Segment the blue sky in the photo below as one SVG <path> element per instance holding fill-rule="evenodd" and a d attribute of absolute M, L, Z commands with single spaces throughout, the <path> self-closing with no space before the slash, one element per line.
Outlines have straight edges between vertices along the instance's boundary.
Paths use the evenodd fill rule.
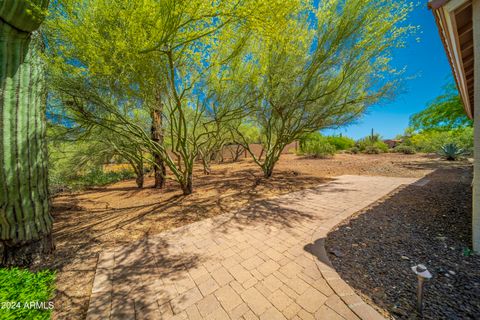
<path fill-rule="evenodd" d="M 394 101 L 379 106 L 375 106 L 357 123 L 338 130 L 325 132 L 325 134 L 340 133 L 357 139 L 370 134 L 372 128 L 386 138 L 392 138 L 403 132 L 408 125 L 410 115 L 424 109 L 427 103 L 442 93 L 442 86 L 452 79 L 450 67 L 438 33 L 432 13 L 427 8 L 425 0 L 411 13 L 409 20 L 410 24 L 420 26 L 419 35 L 420 43 L 413 36 L 409 41 L 406 48 L 398 49 L 394 54 L 394 65 L 399 68 L 406 66 L 408 75 L 414 76 L 413 79 L 405 81 L 403 92 L 396 97 Z"/>

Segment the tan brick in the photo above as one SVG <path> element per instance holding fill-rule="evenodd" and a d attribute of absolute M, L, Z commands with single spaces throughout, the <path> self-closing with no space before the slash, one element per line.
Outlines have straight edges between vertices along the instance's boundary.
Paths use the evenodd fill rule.
<path fill-rule="evenodd" d="M 355 306 L 351 308 L 354 313 L 358 315 L 361 319 L 378 320 L 383 320 L 384 318 L 375 310 L 370 306 L 366 304 L 361 304 Z"/>
<path fill-rule="evenodd" d="M 216 291 L 214 293 L 217 298 L 226 311 L 229 311 L 233 309 L 242 303 L 242 300 L 238 294 L 228 285 L 222 287 Z"/>
<path fill-rule="evenodd" d="M 255 276 L 255 278 L 260 281 L 264 279 L 265 277 L 264 275 L 260 273 L 257 269 L 252 269 L 254 270 L 250 270 L 250 272 L 254 278 Z"/>
<path fill-rule="evenodd" d="M 209 274 L 208 270 L 204 267 L 204 266 L 200 265 L 190 269 L 188 271 L 191 277 L 194 281 L 204 276 Z"/>
<path fill-rule="evenodd" d="M 239 252 L 241 253 L 237 254 L 243 259 L 246 260 L 256 255 L 256 254 L 260 252 L 256 249 L 252 247 L 249 247 L 245 249 Z"/>
<path fill-rule="evenodd" d="M 112 301 L 111 292 L 98 292 L 94 293 L 90 296 L 90 302 L 89 307 L 86 318 L 88 320 L 94 320 L 109 319 L 112 306 Z M 131 309 L 125 308 L 127 312 Z M 133 301 L 132 304 L 133 307 Z"/>
<path fill-rule="evenodd" d="M 223 286 L 234 280 L 232 276 L 230 274 L 225 268 L 221 267 L 212 272 L 211 275 L 220 286 Z"/>
<path fill-rule="evenodd" d="M 202 299 L 202 296 L 199 290 L 196 287 L 191 289 L 186 291 L 186 292 L 175 298 L 171 301 L 172 308 L 175 314 L 179 313 L 184 310 L 191 305 L 195 304 L 197 302 Z"/>
<path fill-rule="evenodd" d="M 304 281 L 299 278 L 290 278 L 292 279 L 288 279 L 285 283 L 286 286 L 294 290 L 296 293 L 301 294 L 307 290 L 310 286 Z"/>
<path fill-rule="evenodd" d="M 233 266 L 237 265 L 242 261 L 244 260 L 237 255 L 235 255 L 223 260 L 221 263 L 224 267 L 228 269 L 229 268 Z"/>
<path fill-rule="evenodd" d="M 192 305 L 187 308 L 186 308 L 185 312 L 187 313 L 188 317 L 189 320 L 201 320 L 203 319 L 201 315 L 198 310 L 196 305 Z"/>
<path fill-rule="evenodd" d="M 203 264 L 207 271 L 211 273 L 212 272 L 222 267 L 222 264 L 218 262 L 214 261 L 210 261 Z"/>
<path fill-rule="evenodd" d="M 297 303 L 293 302 L 283 310 L 282 311 L 284 315 L 287 319 L 292 319 L 301 309 L 301 308 Z"/>
<path fill-rule="evenodd" d="M 314 315 L 316 320 L 344 320 L 344 318 L 342 317 L 334 311 L 325 305 L 323 305 Z"/>
<path fill-rule="evenodd" d="M 342 300 L 341 298 L 336 295 L 331 295 L 324 304 L 326 305 L 344 318 L 348 320 L 355 320 L 359 319 L 352 311 Z"/>
<path fill-rule="evenodd" d="M 317 290 L 311 287 L 310 287 L 301 295 L 300 295 L 296 301 L 299 305 L 307 311 L 311 313 L 314 313 L 318 308 L 324 304 L 327 299 L 327 297 L 323 294 Z"/>
<path fill-rule="evenodd" d="M 273 260 L 276 261 L 278 261 L 285 257 L 284 256 L 273 248 L 271 248 L 264 251 L 264 255 L 265 254 Z"/>
<path fill-rule="evenodd" d="M 188 316 L 186 312 L 184 311 L 180 313 L 175 315 L 171 318 L 168 318 L 168 320 L 188 320 Z"/>
<path fill-rule="evenodd" d="M 260 316 L 260 320 L 286 320 L 286 319 L 281 312 L 280 312 L 275 308 L 273 307 L 269 309 L 264 313 Z"/>
<path fill-rule="evenodd" d="M 225 310 L 221 308 L 217 309 L 212 313 L 209 315 L 208 320 L 222 320 L 229 319 L 229 317 Z"/>
<path fill-rule="evenodd" d="M 265 262 L 258 267 L 257 270 L 265 276 L 267 276 L 271 274 L 280 268 L 280 265 L 276 262 L 272 260 L 269 260 Z"/>
<path fill-rule="evenodd" d="M 272 306 L 272 304 L 254 287 L 252 287 L 241 294 L 242 298 L 249 307 L 256 315 L 260 315 Z"/>
<path fill-rule="evenodd" d="M 311 282 L 310 281 L 311 286 L 323 293 L 324 295 L 329 296 L 335 293 L 333 291 L 331 288 L 328 284 L 324 279 L 318 279 Z"/>
<path fill-rule="evenodd" d="M 246 304 L 244 303 L 242 303 L 236 307 L 227 313 L 229 314 L 230 319 L 235 320 L 242 318 L 243 315 L 250 311 L 250 310 Z"/>
<path fill-rule="evenodd" d="M 282 286 L 283 283 L 277 278 L 272 274 L 271 274 L 262 281 L 263 285 L 271 291 L 275 291 Z"/>
<path fill-rule="evenodd" d="M 195 283 L 188 274 L 185 274 L 183 277 L 175 281 L 174 283 L 177 290 L 180 294 L 187 291 L 188 290 L 196 287 L 196 285 Z"/>
<path fill-rule="evenodd" d="M 207 317 L 209 314 L 213 313 L 216 309 L 221 308 L 220 304 L 214 295 L 209 295 L 197 302 L 196 306 L 197 306 L 200 313 L 203 317 Z"/>
<path fill-rule="evenodd" d="M 238 281 L 234 280 L 229 283 L 232 288 L 239 294 L 240 294 L 245 291 L 245 289 Z"/>
<path fill-rule="evenodd" d="M 293 290 L 293 289 L 286 285 L 282 285 L 282 287 L 280 287 L 280 291 L 281 290 L 291 298 L 294 300 L 296 300 L 299 296 L 299 294 Z"/>
<path fill-rule="evenodd" d="M 207 280 L 199 284 L 198 287 L 204 297 L 212 293 L 219 288 L 219 286 L 215 280 L 211 277 L 210 276 Z"/>
<path fill-rule="evenodd" d="M 294 262 L 292 261 L 290 261 L 290 262 L 281 267 L 279 271 L 289 278 L 293 278 L 298 277 L 298 274 L 303 271 L 303 267 L 302 267 Z"/>
<path fill-rule="evenodd" d="M 265 297 L 271 296 L 270 295 L 274 292 L 270 290 L 262 283 L 262 282 L 255 284 L 255 288 Z"/>
<path fill-rule="evenodd" d="M 166 319 L 172 317 L 173 315 L 173 311 L 171 307 L 169 302 L 167 302 L 160 305 L 159 304 L 159 309 L 160 315 L 162 319 Z"/>
<path fill-rule="evenodd" d="M 298 317 L 303 320 L 315 320 L 314 316 L 310 313 L 304 310 L 305 309 L 300 309 L 298 313 L 297 314 Z"/>
<path fill-rule="evenodd" d="M 243 318 L 246 320 L 256 320 L 260 319 L 253 313 L 253 311 L 249 310 L 251 311 L 249 311 L 243 315 Z"/>
<path fill-rule="evenodd" d="M 264 260 L 255 255 L 241 263 L 241 264 L 245 269 L 250 270 L 254 269 L 263 263 L 264 263 Z"/>
<path fill-rule="evenodd" d="M 269 296 L 267 297 L 270 302 L 279 310 L 281 311 L 285 309 L 292 303 L 293 303 L 293 300 L 282 291 L 281 290 L 277 290 Z"/>
<path fill-rule="evenodd" d="M 353 290 L 344 280 L 340 279 L 336 279 L 334 280 L 329 280 L 328 282 L 331 287 L 335 292 L 335 293 L 341 297 L 355 294 Z"/>
<path fill-rule="evenodd" d="M 258 280 L 257 279 L 252 277 L 253 278 L 251 278 L 243 283 L 243 287 L 246 289 L 247 289 L 253 286 L 258 283 Z"/>
<path fill-rule="evenodd" d="M 229 273 L 239 282 L 243 284 L 245 282 L 253 278 L 253 277 L 245 268 L 240 265 L 236 264 L 238 265 L 233 266 L 228 269 Z"/>

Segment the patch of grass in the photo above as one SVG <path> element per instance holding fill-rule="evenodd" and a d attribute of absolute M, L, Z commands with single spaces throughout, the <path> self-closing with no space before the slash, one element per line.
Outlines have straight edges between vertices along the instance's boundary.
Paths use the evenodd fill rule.
<path fill-rule="evenodd" d="M 0 319 L 8 320 L 19 319 L 50 319 L 53 305 L 48 301 L 53 298 L 55 274 L 53 271 L 47 270 L 40 271 L 35 273 L 25 269 L 11 268 L 10 269 L 0 268 Z"/>

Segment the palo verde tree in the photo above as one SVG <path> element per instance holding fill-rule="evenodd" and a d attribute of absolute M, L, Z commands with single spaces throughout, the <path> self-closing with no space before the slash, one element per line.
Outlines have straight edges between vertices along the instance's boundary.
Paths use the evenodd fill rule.
<path fill-rule="evenodd" d="M 413 6 L 408 1 L 344 0 L 320 1 L 316 8 L 313 1 L 289 2 L 291 8 L 279 18 L 279 12 L 265 12 L 263 25 L 245 24 L 250 36 L 240 55 L 230 65 L 242 63 L 242 72 L 232 74 L 235 79 L 232 83 L 245 88 L 243 102 L 253 96 L 259 97 L 246 110 L 245 121 L 256 123 L 260 131 L 265 152 L 261 160 L 249 149 L 247 141 L 243 138 L 243 144 L 263 171 L 265 177 L 270 177 L 283 149 L 290 143 L 307 133 L 327 128 L 335 128 L 349 123 L 359 118 L 369 106 L 391 95 L 399 80 L 401 73 L 390 66 L 392 49 L 403 46 L 405 37 L 415 29 L 404 23 Z M 238 103 L 238 97 L 232 97 L 223 103 Z M 237 134 L 242 137 L 240 130 Z"/>
<path fill-rule="evenodd" d="M 66 0 L 53 4 L 50 17 L 46 22 L 46 34 L 50 43 L 49 52 L 49 65 L 51 71 L 50 83 L 53 91 L 62 95 L 62 77 L 56 77 L 57 72 L 82 72 L 83 79 L 95 81 L 97 87 L 123 98 L 137 100 L 149 114 L 151 124 L 149 130 L 151 137 L 157 144 L 162 145 L 164 137 L 163 126 L 163 108 L 162 99 L 164 80 L 161 58 L 155 50 L 143 55 L 140 51 L 164 43 L 167 37 L 176 26 L 171 13 L 177 10 L 175 1 L 112 1 L 106 0 L 86 1 Z M 155 174 L 155 188 L 164 187 L 166 171 L 162 156 L 150 149 L 155 163 L 153 167 Z"/>
<path fill-rule="evenodd" d="M 78 117 L 82 117 L 82 122 L 102 126 L 126 137 L 134 143 L 139 143 L 163 160 L 186 195 L 192 192 L 193 164 L 199 152 L 199 135 L 204 136 L 206 132 L 203 120 L 211 107 L 207 107 L 203 92 L 208 92 L 206 77 L 209 69 L 223 61 L 216 59 L 220 46 L 231 41 L 228 37 L 220 38 L 219 30 L 233 20 L 237 20 L 248 11 L 236 9 L 242 1 L 206 2 L 202 0 L 188 1 L 169 0 L 165 1 L 146 0 L 142 1 L 80 1 L 66 0 L 59 4 L 47 24 L 48 38 L 53 44 L 48 57 L 51 86 L 57 97 Z M 154 110 L 152 119 L 161 120 L 162 124 L 147 132 L 132 119 L 131 114 L 138 109 Z M 222 58 L 225 62 L 235 52 L 235 46 L 231 45 L 231 52 Z M 195 113 L 194 121 L 190 123 L 187 114 Z M 156 133 L 161 126 L 163 139 L 159 139 Z M 162 140 L 169 138 L 169 148 Z"/>
<path fill-rule="evenodd" d="M 42 44 L 38 31 L 45 16 L 49 1 L 43 0 L 3 0 L 0 6 L 0 76 L 0 147 L 0 166 L 1 170 L 0 185 L 0 265 L 20 265 L 30 263 L 35 256 L 51 251 L 53 247 L 51 232 L 52 220 L 49 210 L 47 182 L 47 158 L 45 138 L 45 100 L 46 96 L 43 65 L 40 59 Z"/>
<path fill-rule="evenodd" d="M 436 98 L 423 110 L 413 115 L 410 119 L 410 125 L 415 130 L 448 130 L 466 127 L 471 127 L 473 124 L 472 120 L 466 116 L 460 96 L 454 83 L 449 83 L 444 88 L 444 93 Z"/>

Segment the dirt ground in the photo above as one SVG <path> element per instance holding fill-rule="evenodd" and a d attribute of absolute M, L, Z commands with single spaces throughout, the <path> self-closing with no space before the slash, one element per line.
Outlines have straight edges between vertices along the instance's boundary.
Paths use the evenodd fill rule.
<path fill-rule="evenodd" d="M 50 261 L 42 266 L 57 269 L 57 275 L 54 319 L 84 319 L 88 305 L 89 295 L 92 285 L 98 251 L 123 243 L 128 243 L 149 235 L 226 212 L 272 196 L 311 187 L 327 181 L 332 177 L 346 174 L 412 177 L 421 177 L 438 168 L 452 165 L 433 156 L 392 154 L 370 155 L 356 155 L 340 154 L 330 159 L 310 159 L 288 154 L 283 155 L 271 179 L 262 178 L 261 171 L 252 161 L 244 160 L 238 163 L 226 163 L 213 165 L 212 175 L 204 176 L 199 168 L 195 171 L 194 194 L 184 197 L 174 181 L 170 181 L 164 190 L 152 190 L 153 178 L 148 178 L 144 189 L 136 189 L 134 181 L 125 181 L 105 187 L 92 189 L 77 193 L 61 194 L 53 200 L 54 232 L 56 251 Z"/>
<path fill-rule="evenodd" d="M 471 245 L 471 212 L 472 194 L 471 189 L 472 169 L 470 165 L 460 166 L 439 169 L 422 180 L 429 183 L 422 186 L 411 185 L 404 188 L 368 209 L 358 213 L 329 234 L 325 243 L 332 263 L 343 279 L 349 283 L 362 297 L 373 305 L 389 319 L 480 319 L 480 255 L 470 255 L 468 249 Z M 422 318 L 416 312 L 416 293 L 417 279 L 410 268 L 420 263 L 424 264 L 434 277 L 427 282 L 425 292 L 425 306 Z"/>

